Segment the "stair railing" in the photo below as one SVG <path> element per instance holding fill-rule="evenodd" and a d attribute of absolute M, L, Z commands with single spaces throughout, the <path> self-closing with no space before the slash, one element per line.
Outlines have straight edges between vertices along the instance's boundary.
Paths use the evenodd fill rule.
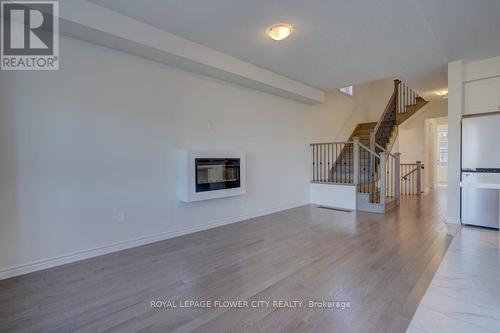
<path fill-rule="evenodd" d="M 389 144 L 394 143 L 394 134 L 397 129 L 398 115 L 407 113 L 407 107 L 417 104 L 420 97 L 415 91 L 399 80 L 394 80 L 394 90 L 381 117 L 374 128 L 370 133 L 369 147 L 363 145 L 357 137 L 352 138 L 348 141 L 321 143 L 311 143 L 311 183 L 354 184 L 358 193 L 370 193 L 370 202 L 384 204 L 387 198 L 395 198 L 398 204 L 402 193 L 406 194 L 410 192 L 410 187 L 417 194 L 421 194 L 421 165 L 407 170 L 405 165 L 400 163 L 401 153 L 391 153 L 392 148 Z"/>
<path fill-rule="evenodd" d="M 395 81 L 399 81 L 397 88 L 398 92 L 398 109 L 397 113 L 399 114 L 403 114 L 407 112 L 407 107 L 410 106 L 417 104 L 417 99 L 421 98 L 421 97 L 416 91 L 411 88 L 405 83 L 398 80 Z"/>
<path fill-rule="evenodd" d="M 359 138 L 354 138 L 354 141 L 359 148 L 359 158 L 358 163 L 359 163 L 357 192 L 369 194 L 369 201 L 372 203 L 385 203 L 385 197 L 381 192 L 382 184 L 386 184 L 385 173 L 382 173 L 379 167 L 383 163 L 385 164 L 384 156 L 382 156 L 373 150 L 359 142 Z"/>
<path fill-rule="evenodd" d="M 406 163 L 400 164 L 400 169 L 401 179 L 400 190 L 401 194 L 408 195 L 421 195 L 422 191 L 422 185 L 423 173 L 424 165 L 420 161 L 416 161 L 416 163 Z"/>
<path fill-rule="evenodd" d="M 362 144 L 356 136 L 351 141 L 347 141 L 324 143 L 314 143 L 310 145 L 311 151 L 311 183 L 339 184 L 348 184 L 356 186 L 357 192 L 370 194 L 370 202 L 384 204 L 387 198 L 396 198 L 399 202 L 400 192 L 400 169 L 399 165 L 400 157 L 399 153 L 392 154 L 386 151 L 376 143 L 376 147 L 381 153 Z"/>
<path fill-rule="evenodd" d="M 396 199 L 398 204 L 400 199 L 401 191 L 401 179 L 400 175 L 401 169 L 400 165 L 401 153 L 397 152 L 396 153 L 392 153 L 383 147 L 376 143 L 375 142 L 375 146 L 380 152 L 381 157 L 383 156 L 386 162 L 385 173 L 387 174 L 385 186 L 386 192 L 386 197 Z"/>
<path fill-rule="evenodd" d="M 408 108 L 417 104 L 419 99 L 425 102 L 417 92 L 411 88 L 405 83 L 397 79 L 394 82 L 394 86 L 393 93 L 390 98 L 382 115 L 376 125 L 372 133 L 370 133 L 370 147 L 374 149 L 373 143 L 376 143 L 384 147 L 388 147 L 391 142 L 391 135 L 395 129 L 397 132 L 398 115 L 402 115 L 408 113 Z M 378 153 L 380 151 L 376 149 Z"/>
<path fill-rule="evenodd" d="M 354 166 L 355 146 L 354 141 L 340 141 L 342 142 L 318 143 L 314 143 L 310 145 L 311 149 L 311 159 L 312 163 L 311 168 L 311 182 L 316 183 L 326 183 L 349 184 L 354 184 L 354 176 L 353 172 Z"/>
<path fill-rule="evenodd" d="M 373 131 L 370 138 L 370 145 L 372 146 L 376 143 L 381 146 L 386 147 L 389 142 L 390 137 L 393 129 L 396 125 L 396 119 L 398 111 L 398 100 L 399 88 L 401 81 L 399 80 L 394 80 L 394 90 L 383 113 Z M 375 149 L 378 151 L 378 148 Z"/>

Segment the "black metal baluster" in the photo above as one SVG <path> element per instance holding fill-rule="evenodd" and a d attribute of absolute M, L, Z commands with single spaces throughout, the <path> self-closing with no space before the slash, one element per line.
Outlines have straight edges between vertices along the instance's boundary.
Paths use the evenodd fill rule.
<path fill-rule="evenodd" d="M 321 181 L 324 182 L 324 146 L 323 144 L 320 146 L 321 156 L 320 162 L 321 166 L 320 170 L 321 174 Z"/>
<path fill-rule="evenodd" d="M 319 148 L 319 179 L 322 183 L 323 179 L 323 145 L 320 145 Z"/>
<path fill-rule="evenodd" d="M 319 146 L 317 145 L 315 146 L 316 150 L 316 177 L 317 181 L 321 180 L 319 178 Z"/>
<path fill-rule="evenodd" d="M 328 177 L 329 158 L 328 149 L 328 145 L 325 145 L 325 164 L 324 169 L 325 167 L 325 181 L 328 181 L 329 175 Z"/>
<path fill-rule="evenodd" d="M 318 181 L 321 181 L 321 172 L 320 170 L 321 162 L 320 145 L 318 145 L 317 148 L 317 167 Z"/>
<path fill-rule="evenodd" d="M 333 155 L 332 164 L 332 171 L 335 167 L 336 159 L 337 158 L 335 154 L 334 153 L 334 149 L 336 146 L 337 145 L 332 145 L 331 150 L 332 148 L 332 157 Z M 335 182 L 336 180 L 336 168 L 334 173 L 333 171 L 332 174 L 332 181 Z"/>
<path fill-rule="evenodd" d="M 344 147 L 341 143 L 340 145 L 340 160 L 341 168 L 340 179 L 340 183 L 344 183 L 345 163 L 345 157 L 343 153 L 344 151 Z"/>
<path fill-rule="evenodd" d="M 332 160 L 332 182 L 336 181 L 335 180 L 335 173 L 336 171 L 334 172 L 333 173 L 335 161 L 336 160 L 336 156 L 334 154 L 334 145 L 331 146 Z"/>
<path fill-rule="evenodd" d="M 346 174 L 345 172 L 346 178 L 346 183 L 348 183 L 349 175 L 349 145 L 347 144 L 345 144 L 345 148 L 344 148 L 346 152 Z"/>
<path fill-rule="evenodd" d="M 312 148 L 312 159 L 313 157 L 312 163 L 312 167 L 313 181 L 316 181 L 315 164 L 316 160 L 315 159 L 315 147 L 317 146 L 313 145 Z"/>
<path fill-rule="evenodd" d="M 316 174 L 316 181 L 319 181 L 318 164 L 319 166 L 319 156 L 318 145 L 315 145 L 315 151 L 316 155 L 315 160 L 316 164 L 315 168 Z"/>
<path fill-rule="evenodd" d="M 323 183 L 325 179 L 324 178 L 324 172 L 325 156 L 324 146 L 322 143 L 321 148 L 321 152 L 322 156 L 321 163 L 322 163 L 321 172 L 322 177 L 321 178 Z"/>
<path fill-rule="evenodd" d="M 327 145 L 328 157 L 328 166 L 327 170 L 328 172 L 327 176 L 328 178 L 328 182 L 331 182 L 331 159 L 330 144 Z"/>
<path fill-rule="evenodd" d="M 342 170 L 342 183 L 345 183 L 346 171 L 346 167 L 345 152 L 345 148 L 346 148 L 345 144 L 340 146 L 343 148 L 341 149 L 342 159 L 342 165 L 343 163 Z"/>
<path fill-rule="evenodd" d="M 331 162 L 331 169 L 332 173 L 331 171 L 332 183 L 334 180 L 334 171 L 333 173 L 334 168 L 334 164 L 335 158 L 333 150 L 334 146 L 333 143 L 330 148 L 331 150 L 332 159 Z"/>
<path fill-rule="evenodd" d="M 338 146 L 336 143 L 335 148 L 335 154 L 336 158 L 335 163 L 335 182 L 338 182 L 338 176 L 339 172 L 338 167 Z"/>
<path fill-rule="evenodd" d="M 323 165 L 322 169 L 323 177 L 323 182 L 327 181 L 326 180 L 326 176 L 325 171 L 327 158 L 326 153 L 326 148 L 325 150 L 326 145 L 322 145 L 323 157 Z"/>
<path fill-rule="evenodd" d="M 344 157 L 344 183 L 347 183 L 348 161 L 348 151 L 347 153 L 348 145 L 344 143 L 343 150 L 345 152 Z"/>
<path fill-rule="evenodd" d="M 315 174 L 315 145 L 310 146 L 312 147 L 312 180 L 315 181 L 316 181 Z"/>
<path fill-rule="evenodd" d="M 353 183 L 354 183 L 354 151 L 354 144 L 351 144 L 350 146 L 351 164 L 352 172 L 350 176 L 350 182 Z"/>

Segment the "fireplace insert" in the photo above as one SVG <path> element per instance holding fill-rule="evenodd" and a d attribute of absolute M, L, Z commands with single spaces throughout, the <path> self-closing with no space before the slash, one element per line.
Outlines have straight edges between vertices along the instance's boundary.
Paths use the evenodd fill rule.
<path fill-rule="evenodd" d="M 235 188 L 240 188 L 240 158 L 196 158 L 195 163 L 196 171 L 195 175 L 196 179 L 196 192 L 203 192 Z"/>

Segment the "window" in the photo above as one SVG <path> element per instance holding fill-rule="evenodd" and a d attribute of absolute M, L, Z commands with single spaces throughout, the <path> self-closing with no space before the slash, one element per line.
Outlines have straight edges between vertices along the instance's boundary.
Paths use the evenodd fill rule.
<path fill-rule="evenodd" d="M 353 86 L 350 86 L 342 88 L 339 89 L 340 91 L 341 92 L 348 95 L 353 96 Z"/>
<path fill-rule="evenodd" d="M 439 166 L 442 167 L 447 167 L 448 165 L 448 138 L 447 133 L 448 135 L 447 129 L 446 131 L 440 130 L 442 131 L 438 131 L 438 139 L 439 159 Z"/>

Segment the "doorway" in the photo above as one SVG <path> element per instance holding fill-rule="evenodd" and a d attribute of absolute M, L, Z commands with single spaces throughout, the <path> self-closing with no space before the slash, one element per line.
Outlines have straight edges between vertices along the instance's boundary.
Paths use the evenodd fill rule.
<path fill-rule="evenodd" d="M 436 165 L 436 180 L 438 185 L 447 183 L 448 167 L 448 124 L 443 124 L 441 125 L 437 125 L 436 129 L 437 135 L 436 154 L 437 158 Z"/>
<path fill-rule="evenodd" d="M 426 133 L 425 152 L 425 162 L 427 166 L 426 178 L 429 188 L 434 188 L 437 186 L 446 186 L 447 182 L 448 164 L 448 117 L 441 117 L 437 118 L 425 119 Z"/>

